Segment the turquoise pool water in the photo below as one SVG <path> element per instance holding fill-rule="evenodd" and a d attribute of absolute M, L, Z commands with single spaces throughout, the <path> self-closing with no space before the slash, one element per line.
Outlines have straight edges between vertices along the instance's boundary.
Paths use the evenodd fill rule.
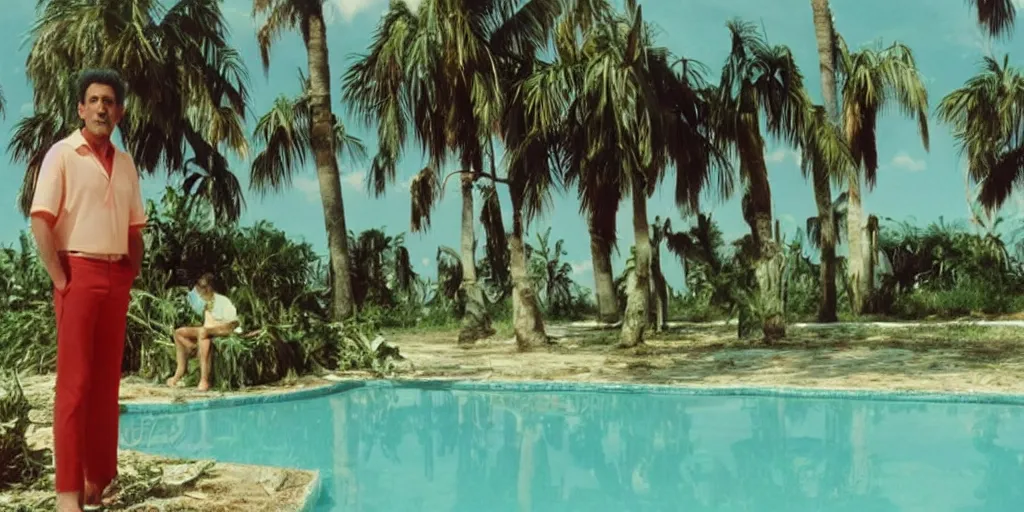
<path fill-rule="evenodd" d="M 164 413 L 131 412 L 121 416 L 121 447 L 159 454 L 321 470 L 323 484 L 318 511 L 540 512 L 545 511 L 711 511 L 1004 512 L 1024 510 L 1024 422 L 1022 406 L 861 400 L 549 391 L 497 391 L 371 386 L 308 399 Z"/>

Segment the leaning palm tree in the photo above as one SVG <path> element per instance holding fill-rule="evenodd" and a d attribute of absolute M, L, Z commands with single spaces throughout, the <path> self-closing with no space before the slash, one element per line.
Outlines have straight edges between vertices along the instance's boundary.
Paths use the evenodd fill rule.
<path fill-rule="evenodd" d="M 873 286 L 873 272 L 869 267 L 872 260 L 870 247 L 865 247 L 862 220 L 861 181 L 870 189 L 875 185 L 878 166 L 877 143 L 875 132 L 878 117 L 888 106 L 895 104 L 903 114 L 916 119 L 924 149 L 929 150 L 928 113 L 928 95 L 911 50 L 903 44 L 896 42 L 885 48 L 867 48 L 854 52 L 849 51 L 842 37 L 836 35 L 839 79 L 841 86 L 841 123 L 858 171 L 850 173 L 848 178 L 847 235 L 849 252 L 847 269 L 851 283 L 853 308 L 856 313 L 866 313 Z"/>
<path fill-rule="evenodd" d="M 623 14 L 605 16 L 587 32 L 579 46 L 563 32 L 557 44 L 559 59 L 551 65 L 540 68 L 526 86 L 527 105 L 544 130 L 560 142 L 557 155 L 567 183 L 580 183 L 582 208 L 587 212 L 600 206 L 590 202 L 601 196 L 589 187 L 600 187 L 602 183 L 618 183 L 622 196 L 632 197 L 635 259 L 635 279 L 631 280 L 620 340 L 625 347 L 642 343 L 648 322 L 652 252 L 646 201 L 666 174 L 669 162 L 676 164 L 676 201 L 681 207 L 693 209 L 714 166 L 727 166 L 712 146 L 706 123 L 704 100 L 697 90 L 703 85 L 696 67 L 684 64 L 680 72 L 672 68 L 673 57 L 666 48 L 654 46 L 649 26 L 644 21 L 641 8 L 629 0 Z"/>
<path fill-rule="evenodd" d="M 431 211 L 449 177 L 459 174 L 462 200 L 462 222 L 460 251 L 462 265 L 461 284 L 467 299 L 458 341 L 469 344 L 494 332 L 476 271 L 473 198 L 474 185 L 480 178 L 512 186 L 508 179 L 498 176 L 492 139 L 499 134 L 506 111 L 505 72 L 518 70 L 546 40 L 560 11 L 561 0 L 488 0 L 483 2 L 464 0 L 423 0 L 415 12 L 404 2 L 393 2 L 381 22 L 368 53 L 360 57 L 345 75 L 345 102 L 369 124 L 377 124 L 379 149 L 370 170 L 375 193 L 382 194 L 387 184 L 395 179 L 395 166 L 402 153 L 410 130 L 428 158 L 427 165 L 411 182 L 413 232 L 429 228 Z M 458 170 L 443 178 L 438 174 L 452 157 L 458 161 Z M 483 168 L 486 155 L 490 164 L 488 169 Z"/>
<path fill-rule="evenodd" d="M 771 193 L 764 155 L 765 142 L 761 132 L 761 120 L 763 115 L 768 134 L 795 147 L 803 141 L 810 105 L 803 83 L 803 77 L 789 49 L 781 45 L 769 45 L 753 24 L 736 20 L 727 23 L 733 45 L 723 70 L 715 105 L 716 125 L 723 142 L 740 162 L 741 178 L 746 187 L 744 202 L 744 217 L 751 229 L 755 273 L 759 290 L 755 298 L 765 340 L 769 341 L 786 336 L 782 299 L 782 251 L 773 234 L 772 206 Z"/>
<path fill-rule="evenodd" d="M 318 178 L 330 259 L 332 283 L 332 317 L 336 320 L 343 320 L 356 312 L 349 272 L 349 253 L 346 223 L 335 140 L 336 119 L 331 110 L 331 93 L 329 61 L 323 6 L 324 0 L 253 0 L 253 16 L 266 16 L 256 34 L 264 72 L 269 69 L 270 51 L 275 39 L 288 30 L 299 29 L 305 44 L 309 79 L 306 93 L 309 111 L 308 135 Z"/>
<path fill-rule="evenodd" d="M 116 68 L 122 75 L 128 88 L 125 117 L 119 128 L 123 143 L 143 173 L 152 173 L 162 167 L 170 173 L 183 173 L 195 167 L 208 183 L 194 188 L 214 205 L 224 221 L 236 221 L 243 207 L 240 187 L 220 149 L 225 147 L 244 157 L 248 148 L 242 126 L 248 98 L 245 86 L 247 73 L 236 51 L 227 44 L 227 27 L 217 2 L 194 0 L 180 0 L 165 8 L 150 0 L 128 0 L 120 2 L 83 2 L 79 0 L 50 0 L 42 4 L 39 18 L 29 32 L 33 40 L 26 64 L 26 73 L 34 89 L 34 114 L 18 122 L 8 148 L 14 160 L 28 164 L 19 201 L 24 216 L 28 214 L 40 165 L 47 149 L 79 125 L 75 100 L 68 97 L 79 70 L 88 67 Z M 204 180 L 192 179 L 191 186 Z"/>
<path fill-rule="evenodd" d="M 1017 6 L 1017 0 L 967 0 L 967 3 L 972 5 L 976 11 L 978 23 L 984 28 L 989 35 L 997 37 L 1009 35 L 1014 26 Z"/>
<path fill-rule="evenodd" d="M 989 57 L 984 58 L 981 72 L 965 82 L 964 86 L 950 93 L 942 99 L 937 110 L 939 118 L 953 129 L 953 134 L 966 158 L 969 177 L 980 185 L 977 199 L 986 210 L 991 211 L 1000 207 L 1012 192 L 1014 187 L 1024 175 L 1024 119 L 1021 115 L 1020 106 L 1024 100 L 1024 76 L 1019 69 L 1009 65 L 1007 56 L 1001 63 Z"/>

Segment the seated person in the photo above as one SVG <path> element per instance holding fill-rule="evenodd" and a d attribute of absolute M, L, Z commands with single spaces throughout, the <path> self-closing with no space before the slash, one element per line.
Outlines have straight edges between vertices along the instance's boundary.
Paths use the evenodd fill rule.
<path fill-rule="evenodd" d="M 199 278 L 195 286 L 189 293 L 189 303 L 195 312 L 204 316 L 203 326 L 179 327 L 174 334 L 177 357 L 177 366 L 175 374 L 166 382 L 170 386 L 176 386 L 187 370 L 187 362 L 194 350 L 198 347 L 200 367 L 200 381 L 197 388 L 201 391 L 209 390 L 209 377 L 211 365 L 211 345 L 213 337 L 226 336 L 237 330 L 239 323 L 235 306 L 226 296 L 216 293 L 213 286 L 214 276 L 208 273 Z"/>

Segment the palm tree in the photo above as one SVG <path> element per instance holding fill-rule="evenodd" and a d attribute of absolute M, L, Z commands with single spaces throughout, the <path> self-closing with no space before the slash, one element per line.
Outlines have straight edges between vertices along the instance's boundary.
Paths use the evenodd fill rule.
<path fill-rule="evenodd" d="M 462 199 L 462 224 L 460 250 L 462 266 L 461 282 L 467 301 L 458 342 L 470 343 L 494 333 L 476 269 L 473 204 L 473 184 L 482 178 L 510 186 L 510 193 L 525 185 L 497 175 L 493 145 L 493 136 L 510 137 L 500 129 L 514 111 L 505 107 L 507 88 L 546 41 L 560 11 L 561 0 L 490 0 L 485 2 L 424 0 L 415 13 L 403 2 L 393 2 L 383 18 L 368 53 L 360 57 L 345 75 L 345 99 L 351 108 L 362 115 L 367 124 L 377 123 L 379 148 L 370 170 L 376 194 L 382 194 L 387 183 L 395 179 L 395 166 L 401 155 L 409 128 L 428 157 L 427 165 L 411 182 L 413 232 L 429 228 L 431 211 L 449 177 L 459 173 Z M 439 173 L 452 155 L 459 161 L 458 170 L 441 179 Z M 524 141 L 518 138 L 507 142 L 524 149 Z M 484 156 L 489 156 L 490 169 L 484 170 Z M 509 173 L 515 174 L 516 162 L 509 163 Z M 542 327 L 535 324 L 531 329 L 535 336 Z M 518 250 L 512 240 L 510 250 Z M 518 256 L 512 254 L 513 266 Z"/>
<path fill-rule="evenodd" d="M 309 126 L 311 119 L 308 93 L 303 92 L 293 99 L 283 95 L 277 97 L 269 110 L 258 119 L 253 136 L 263 147 L 257 154 L 252 163 L 250 181 L 251 188 L 262 194 L 272 191 L 281 191 L 290 186 L 295 172 L 303 166 L 312 151 Z M 356 161 L 366 159 L 366 148 L 360 139 L 349 134 L 341 120 L 336 118 L 334 129 L 334 145 L 338 159 L 348 157 Z"/>
<path fill-rule="evenodd" d="M 838 240 L 833 214 L 829 177 L 831 169 L 821 167 L 812 170 L 814 195 L 818 211 L 817 236 L 811 238 L 811 245 L 819 247 L 821 254 L 820 277 L 822 289 L 822 299 L 818 312 L 818 321 L 824 323 L 837 321 L 836 256 L 836 247 Z M 831 11 L 828 0 L 811 0 L 819 60 L 823 100 L 829 123 L 839 124 L 835 65 L 836 43 Z"/>
<path fill-rule="evenodd" d="M 847 238 L 849 246 L 848 271 L 851 283 L 853 308 L 856 313 L 866 312 L 873 284 L 873 272 L 870 268 L 872 248 L 863 246 L 863 234 L 861 196 L 861 179 L 871 189 L 875 184 L 878 165 L 877 146 L 875 131 L 878 117 L 890 103 L 895 103 L 902 113 L 917 120 L 922 142 L 926 152 L 929 146 L 927 115 L 928 105 L 927 90 L 917 69 L 911 49 L 897 42 L 885 48 L 867 48 L 851 53 L 842 38 L 836 34 L 836 46 L 842 94 L 842 125 L 857 171 L 848 174 Z"/>
<path fill-rule="evenodd" d="M 513 305 L 514 329 L 518 346 L 522 351 L 549 340 L 544 329 L 537 292 L 529 275 L 524 237 L 524 227 L 543 210 L 550 197 L 549 193 L 556 178 L 553 162 L 550 156 L 557 142 L 550 135 L 543 132 L 543 121 L 529 114 L 526 104 L 526 85 L 534 72 L 536 56 L 531 54 L 519 59 L 510 56 L 504 67 L 505 81 L 510 92 L 501 126 L 502 141 L 510 148 L 507 169 L 508 187 L 512 205 L 512 231 L 509 237 L 511 270 L 513 285 Z M 549 306 L 552 298 L 549 292 L 548 297 Z"/>
<path fill-rule="evenodd" d="M 703 186 L 715 165 L 728 166 L 713 148 L 705 121 L 706 106 L 698 90 L 703 83 L 697 69 L 685 60 L 680 72 L 672 68 L 673 57 L 666 48 L 655 47 L 639 6 L 629 0 L 624 14 L 599 16 L 600 20 L 585 32 L 580 46 L 563 29 L 557 43 L 559 61 L 539 68 L 526 87 L 527 106 L 547 134 L 559 143 L 558 158 L 568 184 L 579 183 L 584 211 L 595 209 L 600 185 L 616 183 L 622 196 L 632 196 L 636 279 L 630 287 L 621 336 L 621 345 L 632 346 L 643 341 L 650 301 L 651 247 L 646 200 L 663 178 L 670 160 L 677 167 L 676 200 L 681 207 L 695 209 Z"/>
<path fill-rule="evenodd" d="M 6 101 L 3 93 L 3 89 L 1 85 L 0 87 L 0 116 L 5 117 L 6 115 L 5 106 L 6 108 Z"/>
<path fill-rule="evenodd" d="M 983 26 L 989 35 L 997 37 L 1008 35 L 1014 27 L 1017 5 L 1015 0 L 967 0 L 968 4 L 972 5 L 976 10 L 978 23 Z"/>
<path fill-rule="evenodd" d="M 1020 112 L 1020 106 L 1024 100 L 1024 76 L 1019 69 L 1009 65 L 1005 55 L 1001 63 L 989 57 L 984 59 L 980 73 L 966 81 L 964 86 L 951 92 L 941 100 L 937 110 L 940 120 L 951 126 L 955 138 L 966 157 L 969 177 L 980 185 L 978 200 L 987 211 L 998 209 L 1009 196 L 1024 170 L 1024 120 Z"/>
<path fill-rule="evenodd" d="M 303 92 L 293 99 L 282 95 L 276 98 L 270 109 L 257 121 L 253 137 L 263 148 L 254 158 L 251 168 L 250 187 L 263 195 L 270 191 L 280 191 L 290 187 L 294 174 L 303 167 L 313 149 L 310 136 L 311 111 L 308 92 L 308 81 L 302 78 Z M 361 140 L 349 134 L 340 119 L 335 118 L 334 135 L 334 148 L 339 159 L 348 158 L 357 161 L 365 159 L 367 151 Z M 361 303 L 358 290 L 354 290 L 354 301 L 357 308 Z M 334 268 L 332 258 L 329 272 L 332 285 Z M 350 265 L 356 264 L 350 259 Z"/>
<path fill-rule="evenodd" d="M 142 173 L 151 173 L 162 166 L 168 173 L 185 172 L 188 167 L 197 168 L 202 179 L 192 178 L 188 183 L 216 208 L 223 221 L 236 221 L 243 207 L 240 187 L 220 151 L 223 146 L 244 158 L 248 146 L 242 128 L 248 96 L 245 87 L 247 73 L 236 51 L 227 44 L 227 27 L 217 2 L 198 0 L 179 0 L 167 9 L 149 0 L 129 0 L 121 2 L 84 2 L 76 0 L 48 0 L 30 33 L 34 39 L 26 64 L 26 73 L 34 88 L 34 114 L 19 121 L 8 147 L 14 160 L 28 164 L 19 199 L 22 212 L 27 217 L 41 161 L 48 148 L 79 126 L 75 102 L 67 98 L 80 68 L 105 67 L 119 70 L 127 86 L 125 117 L 119 128 L 123 143 Z"/>
<path fill-rule="evenodd" d="M 589 233 L 595 285 L 595 295 L 598 321 L 607 324 L 615 324 L 619 319 L 620 309 L 611 259 L 611 251 L 617 248 L 617 228 L 616 223 L 619 207 L 623 199 L 621 184 L 614 181 L 615 174 L 608 176 L 601 173 L 589 173 L 590 182 L 575 179 L 579 173 L 574 173 L 569 178 L 578 182 L 578 192 L 581 198 L 580 209 L 587 219 Z M 608 18 L 613 12 L 612 5 L 605 0 L 577 0 L 559 25 L 556 43 L 561 49 L 563 60 L 574 56 L 582 42 L 583 36 L 597 24 Z M 562 130 L 567 134 L 580 128 L 566 125 Z M 583 143 L 583 139 L 576 139 L 576 143 Z M 601 204 L 601 208 L 591 207 Z"/>
<path fill-rule="evenodd" d="M 580 186 L 579 194 L 592 193 L 598 197 L 588 202 L 593 205 L 602 205 L 601 208 L 591 208 L 585 213 L 587 217 L 595 285 L 595 295 L 598 321 L 607 324 L 615 324 L 619 319 L 619 306 L 615 289 L 611 253 L 617 242 L 616 223 L 619 206 L 622 200 L 621 189 L 617 184 L 606 184 L 602 182 L 592 187 Z"/>
<path fill-rule="evenodd" d="M 740 162 L 741 178 L 746 186 L 744 201 L 744 217 L 750 226 L 755 270 L 758 287 L 757 302 L 765 340 L 769 341 L 786 336 L 782 299 L 782 252 L 773 234 L 771 193 L 764 156 L 764 141 L 759 123 L 763 114 L 769 135 L 797 147 L 804 139 L 807 119 L 810 108 L 801 73 L 789 49 L 783 45 L 770 46 L 757 31 L 753 24 L 736 20 L 727 24 L 732 40 L 732 49 L 724 67 L 716 100 L 717 123 L 723 141 Z"/>
<path fill-rule="evenodd" d="M 264 73 L 269 69 L 269 54 L 275 39 L 287 30 L 298 29 L 305 44 L 309 77 L 305 96 L 309 111 L 308 136 L 316 167 L 327 235 L 332 281 L 332 316 L 336 321 L 350 317 L 356 311 L 349 273 L 349 253 L 346 223 L 337 157 L 336 138 L 337 120 L 331 110 L 331 93 L 329 60 L 322 0 L 253 0 L 253 16 L 266 15 L 257 33 Z"/>
<path fill-rule="evenodd" d="M 351 271 L 356 301 L 358 305 L 371 304 L 386 308 L 394 308 L 402 297 L 409 297 L 418 278 L 415 272 L 407 249 L 404 244 L 404 235 L 388 236 L 380 229 L 370 229 L 358 234 L 350 233 L 349 245 L 353 256 L 353 266 Z"/>

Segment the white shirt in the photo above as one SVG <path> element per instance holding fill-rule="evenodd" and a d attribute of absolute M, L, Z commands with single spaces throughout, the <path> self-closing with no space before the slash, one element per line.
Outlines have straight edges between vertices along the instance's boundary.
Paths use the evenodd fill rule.
<path fill-rule="evenodd" d="M 230 300 L 226 296 L 215 293 L 211 313 L 215 320 L 225 323 L 238 321 L 237 311 L 236 308 Z"/>

